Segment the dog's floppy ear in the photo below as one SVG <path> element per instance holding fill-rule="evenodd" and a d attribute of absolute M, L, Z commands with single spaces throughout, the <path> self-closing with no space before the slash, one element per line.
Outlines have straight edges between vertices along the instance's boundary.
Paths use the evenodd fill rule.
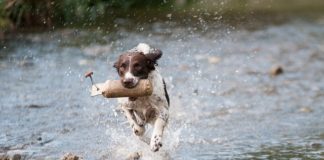
<path fill-rule="evenodd" d="M 119 70 L 119 66 L 120 56 L 117 61 L 113 64 L 113 67 L 117 69 L 118 72 Z"/>
<path fill-rule="evenodd" d="M 113 65 L 114 68 L 118 69 L 118 67 L 119 61 L 116 61 Z"/>
<path fill-rule="evenodd" d="M 154 50 L 147 54 L 144 55 L 154 64 L 157 64 L 157 60 L 161 58 L 162 56 L 162 51 L 158 49 L 154 49 Z"/>
<path fill-rule="evenodd" d="M 149 69 L 154 70 L 156 65 L 157 65 L 157 60 L 161 58 L 162 56 L 162 51 L 158 49 L 154 49 L 154 50 L 147 54 L 144 55 L 147 57 L 148 61 L 148 65 Z"/>

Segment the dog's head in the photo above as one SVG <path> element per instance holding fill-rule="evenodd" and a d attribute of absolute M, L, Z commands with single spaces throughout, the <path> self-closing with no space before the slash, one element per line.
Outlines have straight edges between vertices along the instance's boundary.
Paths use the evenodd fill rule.
<path fill-rule="evenodd" d="M 119 74 L 122 85 L 127 88 L 131 88 L 135 87 L 138 83 L 140 79 L 147 79 L 149 74 L 152 70 L 155 70 L 155 65 L 157 65 L 157 60 L 162 57 L 162 52 L 159 50 L 154 51 L 156 52 L 145 54 L 142 52 L 128 52 L 121 54 L 119 58 L 114 64 L 114 66 L 117 70 L 118 74 Z"/>

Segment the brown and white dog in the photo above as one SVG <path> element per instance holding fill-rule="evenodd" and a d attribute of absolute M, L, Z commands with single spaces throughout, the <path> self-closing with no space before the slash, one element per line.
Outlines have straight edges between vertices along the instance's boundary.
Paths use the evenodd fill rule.
<path fill-rule="evenodd" d="M 162 57 L 162 52 L 158 49 L 152 48 L 148 45 L 144 43 L 140 43 L 138 46 L 122 54 L 114 65 L 120 77 L 121 82 L 125 88 L 131 88 L 135 87 L 138 83 L 140 79 L 147 79 L 151 82 L 153 87 L 153 91 L 152 95 L 144 97 L 138 97 L 118 98 L 118 101 L 129 123 L 132 128 L 134 134 L 139 137 L 139 139 L 145 142 L 150 145 L 152 151 L 155 152 L 159 150 L 162 145 L 162 141 L 163 131 L 168 121 L 169 97 L 166 89 L 166 85 L 162 77 L 159 73 L 156 67 L 157 65 L 157 60 Z M 153 127 L 153 132 L 150 140 L 143 136 L 145 132 L 145 125 L 150 123 Z"/>

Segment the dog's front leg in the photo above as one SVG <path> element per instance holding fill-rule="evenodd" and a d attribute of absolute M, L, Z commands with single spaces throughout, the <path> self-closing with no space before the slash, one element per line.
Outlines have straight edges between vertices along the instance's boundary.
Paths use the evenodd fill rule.
<path fill-rule="evenodd" d="M 132 112 L 134 113 L 135 118 L 138 125 L 142 127 L 142 126 L 146 125 L 145 124 L 144 120 L 140 117 L 136 111 Z"/>
<path fill-rule="evenodd" d="M 150 145 L 152 151 L 155 152 L 159 150 L 162 146 L 162 139 L 164 127 L 166 126 L 166 123 L 167 119 L 159 117 L 155 120 L 153 133 L 152 135 Z"/>
<path fill-rule="evenodd" d="M 122 109 L 125 115 L 128 120 L 129 123 L 132 128 L 134 134 L 138 136 L 142 136 L 144 134 L 145 130 L 144 126 L 139 126 L 135 119 L 134 114 L 131 112 L 134 112 L 130 109 L 129 109 L 122 107 Z"/>

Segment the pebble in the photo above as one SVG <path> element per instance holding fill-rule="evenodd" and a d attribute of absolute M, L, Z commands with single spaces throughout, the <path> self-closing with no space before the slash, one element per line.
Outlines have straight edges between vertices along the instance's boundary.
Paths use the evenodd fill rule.
<path fill-rule="evenodd" d="M 133 152 L 135 153 L 131 153 L 127 158 L 127 160 L 139 160 L 141 156 L 141 153 L 137 152 Z"/>
<path fill-rule="evenodd" d="M 219 57 L 215 56 L 210 56 L 212 57 L 208 57 L 208 62 L 211 64 L 215 64 L 219 63 L 221 59 Z"/>
<path fill-rule="evenodd" d="M 314 111 L 309 107 L 303 107 L 299 109 L 299 112 L 305 113 L 309 113 Z"/>
<path fill-rule="evenodd" d="M 198 89 L 194 89 L 193 94 L 198 95 L 199 94 L 199 90 Z"/>
<path fill-rule="evenodd" d="M 15 154 L 13 155 L 11 160 L 21 160 L 22 158 L 23 157 L 19 154 Z"/>
<path fill-rule="evenodd" d="M 78 156 L 71 153 L 68 153 L 64 155 L 62 159 L 63 160 L 79 160 L 80 158 Z"/>
<path fill-rule="evenodd" d="M 31 104 L 26 106 L 28 108 L 38 108 L 36 109 L 40 108 L 44 108 L 48 106 L 44 105 L 39 105 L 35 104 Z"/>
<path fill-rule="evenodd" d="M 26 159 L 26 155 L 28 155 L 28 152 L 21 150 L 9 150 L 4 156 L 4 159 L 2 159 L 3 157 L 0 156 L 0 160 L 6 160 L 6 158 L 9 160 L 21 160 Z"/>
<path fill-rule="evenodd" d="M 8 155 L 4 154 L 2 154 L 4 155 L 0 154 L 0 160 L 10 160 L 10 157 Z"/>
<path fill-rule="evenodd" d="M 275 76 L 282 74 L 284 72 L 283 68 L 279 65 L 274 65 L 276 66 L 272 66 L 270 70 L 270 75 Z"/>
<path fill-rule="evenodd" d="M 312 146 L 310 147 L 317 149 L 319 149 L 323 146 L 319 143 L 314 143 L 310 145 Z"/>

